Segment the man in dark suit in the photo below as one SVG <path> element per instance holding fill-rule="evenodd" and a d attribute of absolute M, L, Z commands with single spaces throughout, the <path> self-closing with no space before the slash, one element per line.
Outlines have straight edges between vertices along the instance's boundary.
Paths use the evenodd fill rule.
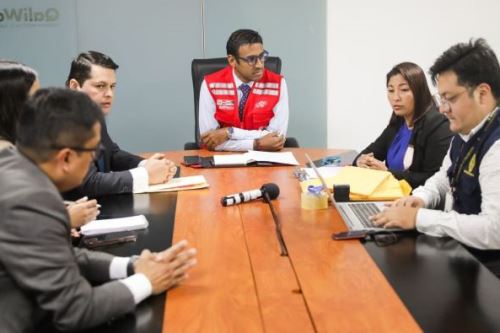
<path fill-rule="evenodd" d="M 97 155 L 100 145 L 100 135 L 103 118 L 100 108 L 84 94 L 66 89 L 40 89 L 25 106 L 19 120 L 16 148 L 3 150 L 0 154 L 0 290 L 0 331 L 4 333 L 41 331 L 44 324 L 49 323 L 59 330 L 70 330 L 83 329 L 97 325 L 134 310 L 135 305 L 150 295 L 160 293 L 182 281 L 186 276 L 186 271 L 195 264 L 195 249 L 187 249 L 187 243 L 183 241 L 160 253 L 152 253 L 145 249 L 138 258 L 114 257 L 108 254 L 75 248 L 71 246 L 69 217 L 59 192 L 71 189 L 80 184 L 88 171 L 88 166 Z"/>
<path fill-rule="evenodd" d="M 81 187 L 64 195 L 69 199 L 75 199 L 84 195 L 94 197 L 111 194 L 138 192 L 145 189 L 149 185 L 163 183 L 169 180 L 175 175 L 176 169 L 174 163 L 164 158 L 164 154 L 155 154 L 148 159 L 144 160 L 140 157 L 121 150 L 108 134 L 106 125 L 104 122 L 101 131 L 102 143 L 104 147 L 102 154 L 95 163 L 91 164 L 88 174 Z M 107 115 L 111 111 L 116 83 L 116 72 L 118 65 L 108 56 L 95 51 L 80 53 L 72 62 L 70 72 L 66 84 L 70 89 L 84 92 L 97 104 L 101 107 L 103 114 Z"/>

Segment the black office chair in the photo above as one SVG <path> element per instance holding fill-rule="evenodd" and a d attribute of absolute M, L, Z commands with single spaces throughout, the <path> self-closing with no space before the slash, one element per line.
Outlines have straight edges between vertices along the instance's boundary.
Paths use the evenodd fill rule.
<path fill-rule="evenodd" d="M 200 136 L 198 115 L 199 111 L 199 101 L 200 89 L 205 76 L 221 69 L 228 65 L 227 58 L 211 58 L 209 59 L 193 59 L 191 69 L 193 87 L 195 120 L 195 142 L 189 142 L 185 143 L 184 148 L 186 150 L 192 150 L 199 149 Z M 268 57 L 265 62 L 265 67 L 270 70 L 279 74 L 281 71 L 281 59 L 278 57 Z M 285 147 L 299 147 L 298 141 L 292 137 L 288 137 L 285 142 Z"/>

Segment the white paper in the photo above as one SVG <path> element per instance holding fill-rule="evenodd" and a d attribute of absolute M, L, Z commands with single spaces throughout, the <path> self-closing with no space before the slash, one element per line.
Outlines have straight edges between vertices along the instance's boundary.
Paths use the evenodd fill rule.
<path fill-rule="evenodd" d="M 235 165 L 244 165 L 247 163 L 248 159 L 245 154 L 230 154 L 226 155 L 213 155 L 214 163 L 216 166 Z"/>
<path fill-rule="evenodd" d="M 97 220 L 92 221 L 81 227 L 81 233 L 86 236 L 91 236 L 110 233 L 123 231 L 127 231 L 144 229 L 148 227 L 148 222 L 144 215 L 139 215 L 130 217 L 109 219 Z"/>
<path fill-rule="evenodd" d="M 343 167 L 333 166 L 325 166 L 317 168 L 317 169 L 322 177 L 325 179 L 325 178 L 332 177 L 338 174 L 342 168 Z M 318 178 L 313 168 L 303 168 L 303 169 L 306 173 L 308 177 L 308 179 L 314 179 Z"/>
<path fill-rule="evenodd" d="M 269 152 L 253 151 L 249 151 L 249 152 L 242 154 L 213 155 L 215 166 L 235 165 L 239 165 L 243 166 L 250 162 L 254 161 L 261 162 L 270 162 L 278 164 L 291 165 L 299 165 L 292 152 Z"/>
<path fill-rule="evenodd" d="M 282 164 L 293 165 L 299 165 L 298 161 L 295 158 L 292 152 L 270 152 L 254 151 L 252 150 L 245 154 L 248 160 L 252 160 L 266 162 L 270 162 Z"/>

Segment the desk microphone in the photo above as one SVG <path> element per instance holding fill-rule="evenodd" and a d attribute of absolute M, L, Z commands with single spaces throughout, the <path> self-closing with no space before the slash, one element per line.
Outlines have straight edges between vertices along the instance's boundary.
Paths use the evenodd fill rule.
<path fill-rule="evenodd" d="M 224 206 L 229 206 L 242 203 L 242 202 L 246 202 L 263 197 L 264 193 L 266 193 L 270 200 L 275 199 L 279 196 L 279 188 L 276 184 L 270 183 L 265 184 L 259 189 L 243 192 L 222 197 L 221 200 L 221 204 Z"/>

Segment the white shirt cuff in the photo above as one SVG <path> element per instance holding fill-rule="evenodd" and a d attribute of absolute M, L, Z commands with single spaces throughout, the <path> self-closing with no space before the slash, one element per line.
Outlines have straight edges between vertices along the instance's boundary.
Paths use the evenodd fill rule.
<path fill-rule="evenodd" d="M 140 166 L 138 167 L 130 170 L 133 180 L 133 192 L 135 193 L 139 192 L 143 192 L 147 190 L 149 186 L 149 177 L 147 171 L 144 167 Z M 140 165 L 144 161 L 141 161 Z"/>
<path fill-rule="evenodd" d="M 419 208 L 417 212 L 416 219 L 416 229 L 420 232 L 433 236 L 437 237 L 441 237 L 445 235 L 442 231 L 440 225 L 435 222 L 439 220 L 439 212 L 435 210 L 423 208 Z"/>
<path fill-rule="evenodd" d="M 265 130 L 259 131 L 261 130 L 245 130 L 235 127 L 233 127 L 233 133 L 231 136 L 231 140 L 251 140 L 260 138 L 270 132 Z"/>
<path fill-rule="evenodd" d="M 253 150 L 253 144 L 254 140 L 229 140 L 221 144 L 216 147 L 215 148 L 216 151 L 244 151 Z"/>
<path fill-rule="evenodd" d="M 430 201 L 428 196 L 422 191 L 418 192 L 417 190 L 416 194 L 414 190 L 411 194 L 413 196 L 422 199 L 424 202 L 424 206 L 425 208 L 429 208 L 430 204 Z"/>
<path fill-rule="evenodd" d="M 147 277 L 143 274 L 139 273 L 140 274 L 135 274 L 127 278 L 120 280 L 120 282 L 124 284 L 131 292 L 134 298 L 135 304 L 138 304 L 145 299 L 151 295 L 152 291 L 152 286 L 150 282 Z"/>
<path fill-rule="evenodd" d="M 111 262 L 109 269 L 109 275 L 111 280 L 125 278 L 127 277 L 127 269 L 130 258 L 128 257 L 114 257 Z"/>

